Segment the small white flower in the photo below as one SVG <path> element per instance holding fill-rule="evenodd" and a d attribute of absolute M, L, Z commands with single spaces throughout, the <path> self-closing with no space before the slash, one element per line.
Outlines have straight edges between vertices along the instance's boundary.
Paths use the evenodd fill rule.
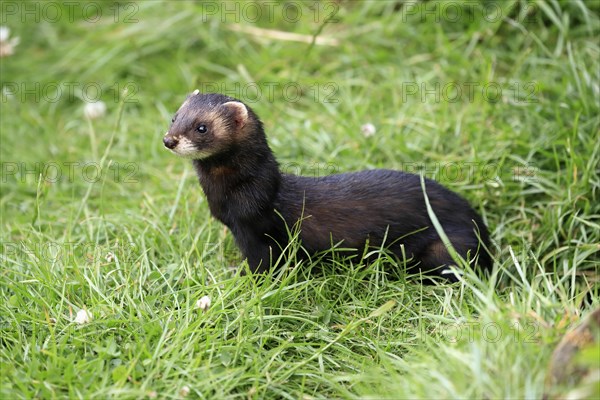
<path fill-rule="evenodd" d="M 205 311 L 209 308 L 211 304 L 211 300 L 210 297 L 206 296 L 204 296 L 196 302 L 196 308 L 198 308 L 204 311 Z"/>
<path fill-rule="evenodd" d="M 105 257 L 106 261 L 110 263 L 114 261 L 115 257 L 114 253 L 110 252 L 108 252 Z"/>
<path fill-rule="evenodd" d="M 362 134 L 366 137 L 370 137 L 375 135 L 376 131 L 376 127 L 371 123 L 366 123 L 361 126 L 361 130 Z"/>
<path fill-rule="evenodd" d="M 188 396 L 190 392 L 190 388 L 187 386 L 183 386 L 180 390 L 179 394 L 183 397 L 184 397 Z"/>
<path fill-rule="evenodd" d="M 77 312 L 76 318 L 74 320 L 75 323 L 80 324 L 85 324 L 90 322 L 92 318 L 92 314 L 88 311 L 84 309 L 82 309 Z"/>
<path fill-rule="evenodd" d="M 10 34 L 10 28 L 5 26 L 0 26 L 0 42 L 4 42 L 8 41 Z"/>
<path fill-rule="evenodd" d="M 18 45 L 20 41 L 19 37 L 10 38 L 10 28 L 4 26 L 0 26 L 0 57 L 10 56 L 10 55 L 14 54 L 14 48 Z"/>
<path fill-rule="evenodd" d="M 90 102 L 85 105 L 84 109 L 84 113 L 87 118 L 92 119 L 96 119 L 101 117 L 105 115 L 106 111 L 106 104 L 100 100 L 95 102 Z"/>

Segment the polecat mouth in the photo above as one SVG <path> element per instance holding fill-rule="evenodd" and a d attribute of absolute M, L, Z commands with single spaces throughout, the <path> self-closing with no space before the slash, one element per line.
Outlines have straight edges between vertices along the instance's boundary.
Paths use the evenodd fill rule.
<path fill-rule="evenodd" d="M 163 141 L 165 146 L 169 151 L 178 156 L 183 158 L 192 159 L 204 159 L 212 155 L 212 153 L 205 151 L 199 150 L 195 147 L 194 143 L 184 137 L 178 139 L 172 138 L 172 141 L 167 142 L 166 136 Z"/>

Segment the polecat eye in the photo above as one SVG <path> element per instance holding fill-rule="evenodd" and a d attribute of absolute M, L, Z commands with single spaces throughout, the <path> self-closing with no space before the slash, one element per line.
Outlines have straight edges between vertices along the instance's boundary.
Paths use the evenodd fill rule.
<path fill-rule="evenodd" d="M 200 125 L 197 127 L 197 131 L 200 133 L 205 133 L 207 132 L 207 128 L 206 125 Z"/>

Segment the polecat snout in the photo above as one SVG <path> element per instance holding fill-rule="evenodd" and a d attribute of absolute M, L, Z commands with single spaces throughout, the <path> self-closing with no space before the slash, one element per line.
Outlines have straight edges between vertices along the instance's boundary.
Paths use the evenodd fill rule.
<path fill-rule="evenodd" d="M 175 154 L 192 160 L 213 215 L 229 228 L 253 272 L 267 270 L 280 255 L 289 240 L 288 229 L 293 229 L 300 219 L 300 237 L 302 246 L 311 254 L 328 249 L 341 242 L 343 247 L 363 251 L 366 244 L 377 248 L 383 244 L 401 260 L 405 257 L 412 259 L 409 263 L 422 271 L 441 274 L 445 266 L 455 264 L 432 224 L 427 211 L 419 176 L 392 170 L 372 170 L 313 178 L 282 173 L 267 143 L 262 123 L 252 109 L 238 100 L 219 94 L 201 94 L 196 91 L 188 97 L 172 119 L 172 125 L 163 140 L 165 146 Z M 426 190 L 432 208 L 456 251 L 465 259 L 476 260 L 480 268 L 491 268 L 492 258 L 481 245 L 489 246 L 488 230 L 479 216 L 464 199 L 434 181 L 426 179 Z"/>

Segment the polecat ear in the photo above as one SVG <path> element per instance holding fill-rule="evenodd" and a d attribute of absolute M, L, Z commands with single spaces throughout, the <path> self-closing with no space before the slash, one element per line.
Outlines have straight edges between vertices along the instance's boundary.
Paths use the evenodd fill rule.
<path fill-rule="evenodd" d="M 248 117 L 248 111 L 245 105 L 238 101 L 230 101 L 223 104 L 223 106 L 229 109 L 233 114 L 236 124 L 238 128 L 242 128 L 247 123 Z"/>

